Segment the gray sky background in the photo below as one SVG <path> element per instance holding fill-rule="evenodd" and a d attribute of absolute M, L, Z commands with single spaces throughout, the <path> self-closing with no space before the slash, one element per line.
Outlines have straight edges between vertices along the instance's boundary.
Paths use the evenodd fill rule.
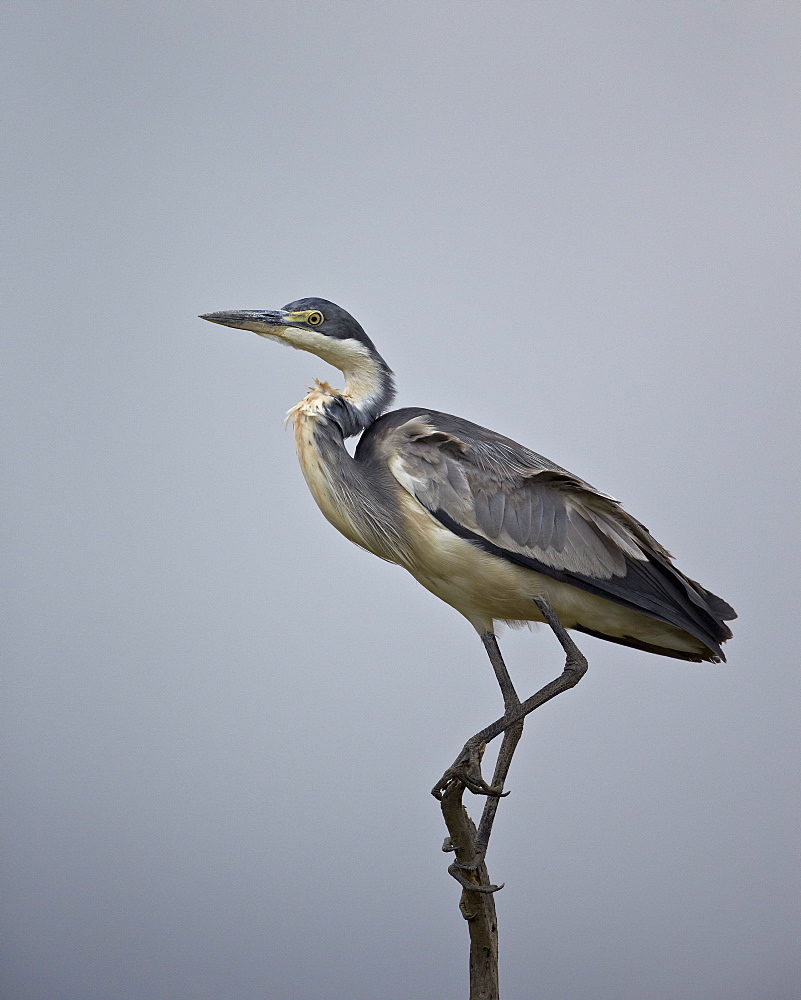
<path fill-rule="evenodd" d="M 514 437 L 616 496 L 674 552 L 680 566 L 739 609 L 728 665 L 689 665 L 583 638 L 591 669 L 580 687 L 535 714 L 517 754 L 489 857 L 499 910 L 504 1000 L 796 1000 L 801 980 L 799 938 L 798 391 L 801 314 L 800 142 L 801 14 L 792 2 L 157 2 L 6 3 L 4 10 L 3 296 L 6 623 L 3 636 L 4 998 L 18 1000 L 465 997 L 467 935 L 440 847 L 445 829 L 429 789 L 467 737 L 500 713 L 494 676 L 472 628 L 402 572 L 352 547 L 323 520 L 306 491 L 282 417 L 314 377 L 336 378 L 319 360 L 195 318 L 212 309 L 276 307 L 305 294 L 333 298 L 358 317 L 398 375 L 401 405 L 421 404 L 460 414 Z M 548 633 L 502 636 L 513 677 L 527 694 L 561 671 L 561 651 Z"/>

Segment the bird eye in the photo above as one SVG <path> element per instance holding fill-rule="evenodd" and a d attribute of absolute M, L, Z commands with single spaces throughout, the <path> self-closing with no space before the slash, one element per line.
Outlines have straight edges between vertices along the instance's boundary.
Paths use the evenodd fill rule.
<path fill-rule="evenodd" d="M 322 323 L 324 318 L 322 313 L 319 311 L 313 311 L 308 314 L 307 319 L 307 323 L 312 326 L 316 326 Z"/>

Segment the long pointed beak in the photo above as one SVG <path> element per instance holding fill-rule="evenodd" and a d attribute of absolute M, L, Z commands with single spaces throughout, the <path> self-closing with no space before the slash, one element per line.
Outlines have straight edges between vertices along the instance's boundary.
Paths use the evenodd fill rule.
<path fill-rule="evenodd" d="M 287 320 L 289 314 L 282 310 L 268 311 L 244 310 L 242 311 L 227 311 L 205 314 L 198 317 L 210 322 L 235 328 L 251 331 L 263 336 L 281 337 L 283 328 L 288 325 Z"/>

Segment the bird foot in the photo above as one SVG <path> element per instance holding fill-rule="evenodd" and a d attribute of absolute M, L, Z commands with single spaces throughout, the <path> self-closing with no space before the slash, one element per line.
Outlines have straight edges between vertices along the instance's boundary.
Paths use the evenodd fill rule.
<path fill-rule="evenodd" d="M 448 868 L 449 874 L 467 891 L 489 894 L 496 892 L 503 888 L 505 883 L 498 885 L 491 884 L 487 885 L 483 885 L 477 884 L 469 879 L 464 871 L 473 871 L 472 867 L 468 868 L 457 863 L 453 863 Z"/>
<path fill-rule="evenodd" d="M 432 795 L 440 801 L 446 789 L 450 787 L 453 782 L 459 782 L 474 794 L 495 797 L 505 797 L 509 793 L 488 784 L 483 778 L 480 765 L 486 744 L 468 741 L 458 758 L 444 773 L 432 790 Z"/>

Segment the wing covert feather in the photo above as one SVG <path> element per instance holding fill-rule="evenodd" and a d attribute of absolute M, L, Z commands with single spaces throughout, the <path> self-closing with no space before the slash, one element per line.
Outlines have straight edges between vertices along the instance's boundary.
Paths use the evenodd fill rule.
<path fill-rule="evenodd" d="M 438 429 L 427 415 L 421 415 L 394 429 L 389 467 L 398 481 L 433 514 L 440 511 L 453 521 L 503 549 L 519 555 L 528 556 L 548 567 L 604 580 L 626 573 L 626 557 L 642 560 L 647 559 L 635 535 L 618 515 L 618 503 L 561 469 L 548 465 L 535 454 L 502 438 L 498 442 L 466 440 Z"/>

